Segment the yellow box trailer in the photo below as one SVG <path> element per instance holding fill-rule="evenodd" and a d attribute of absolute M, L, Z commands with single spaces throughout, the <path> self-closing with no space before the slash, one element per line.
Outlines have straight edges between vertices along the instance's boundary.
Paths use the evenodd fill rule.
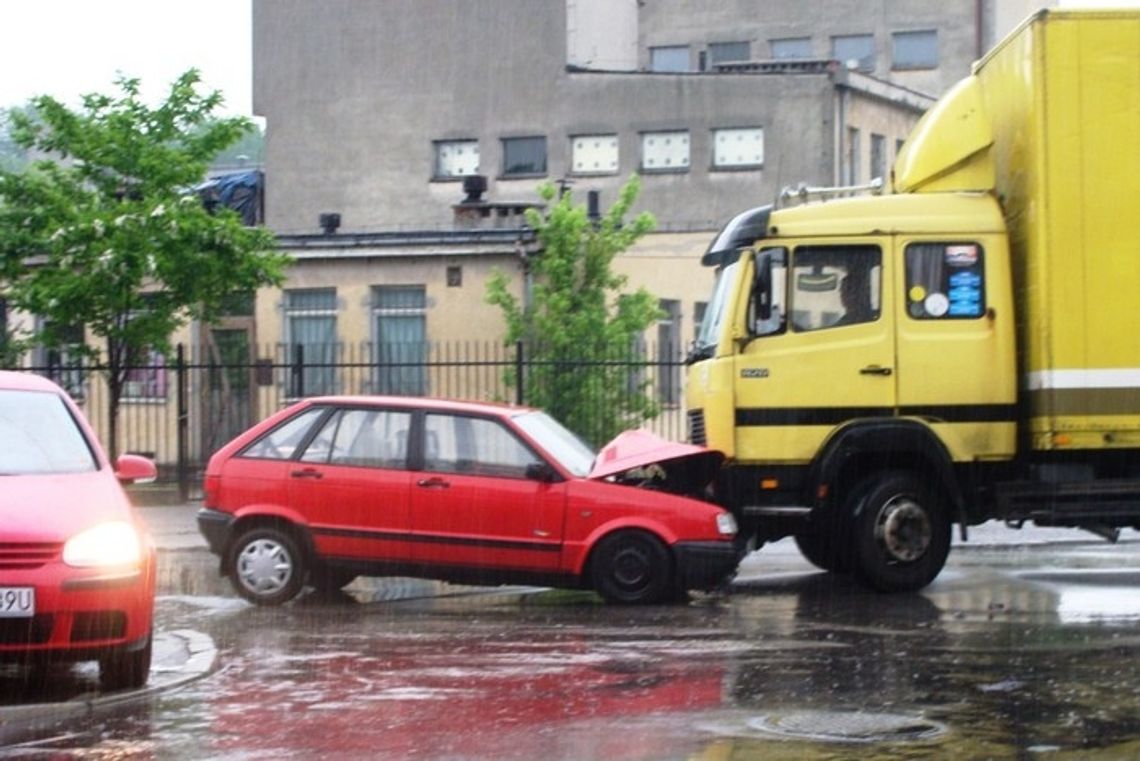
<path fill-rule="evenodd" d="M 1113 539 L 1122 527 L 1140 528 L 1140 312 L 1134 304 L 1140 280 L 1140 11 L 1060 11 L 1036 13 L 989 53 L 925 115 L 900 151 L 885 191 L 851 198 L 851 189 L 798 191 L 736 217 L 712 243 L 704 263 L 716 267 L 716 282 L 689 365 L 686 394 L 691 440 L 722 450 L 729 458 L 716 483 L 717 497 L 758 544 L 792 534 L 806 557 L 826 570 L 851 573 L 881 591 L 916 589 L 936 578 L 949 552 L 951 530 L 993 519 L 1081 527 Z"/>

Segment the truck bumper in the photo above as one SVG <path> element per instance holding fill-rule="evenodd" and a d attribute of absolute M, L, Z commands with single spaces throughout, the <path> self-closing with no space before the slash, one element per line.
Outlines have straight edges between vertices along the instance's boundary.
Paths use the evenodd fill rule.
<path fill-rule="evenodd" d="M 679 585 L 685 589 L 710 589 L 731 578 L 735 573 L 742 555 L 733 542 L 681 542 L 674 545 L 674 551 Z"/>

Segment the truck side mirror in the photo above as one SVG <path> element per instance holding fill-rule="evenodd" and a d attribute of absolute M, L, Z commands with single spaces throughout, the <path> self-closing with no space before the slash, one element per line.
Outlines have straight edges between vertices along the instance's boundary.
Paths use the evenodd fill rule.
<path fill-rule="evenodd" d="M 758 257 L 754 285 L 754 295 L 757 318 L 762 321 L 770 319 L 772 314 L 772 258 L 766 251 Z"/>

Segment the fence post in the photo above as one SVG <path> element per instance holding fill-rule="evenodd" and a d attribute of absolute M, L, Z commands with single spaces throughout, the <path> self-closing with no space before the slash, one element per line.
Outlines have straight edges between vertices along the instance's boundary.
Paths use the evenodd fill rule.
<path fill-rule="evenodd" d="M 515 371 L 516 383 L 516 395 L 515 403 L 521 406 L 524 402 L 524 355 L 523 342 L 519 339 L 516 343 Z"/>
<path fill-rule="evenodd" d="M 189 440 L 188 379 L 183 344 L 179 343 L 176 348 L 177 424 L 177 477 L 181 502 L 186 502 L 190 496 L 189 451 Z"/>
<path fill-rule="evenodd" d="M 304 369 L 304 346 L 299 343 L 294 345 L 294 359 L 291 365 L 292 387 L 293 392 L 292 396 L 297 399 L 305 397 L 303 369 Z"/>

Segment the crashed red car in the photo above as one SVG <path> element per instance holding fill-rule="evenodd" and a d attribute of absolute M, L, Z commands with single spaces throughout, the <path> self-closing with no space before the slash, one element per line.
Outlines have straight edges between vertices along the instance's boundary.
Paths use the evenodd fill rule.
<path fill-rule="evenodd" d="M 325 397 L 305 400 L 278 413 L 230 442 L 211 458 L 205 476 L 205 504 L 198 516 L 199 527 L 239 594 L 257 604 L 279 604 L 294 598 L 306 584 L 321 589 L 340 588 L 357 576 L 406 575 L 469 583 L 526 583 L 595 589 L 607 602 L 648 603 L 676 599 L 686 590 L 711 588 L 733 574 L 740 559 L 734 541 L 737 526 L 731 514 L 698 498 L 723 460 L 720 452 L 669 442 L 644 431 L 627 432 L 596 454 L 545 412 L 513 406 L 400 397 Z"/>
<path fill-rule="evenodd" d="M 152 461 L 135 455 L 123 455 L 111 466 L 81 413 L 63 390 L 48 380 L 31 374 L 0 371 L 0 662 L 15 662 L 30 666 L 78 660 L 99 660 L 101 684 L 108 689 L 139 687 L 146 682 L 151 660 L 156 568 L 154 545 L 132 508 L 120 483 L 154 479 L 156 471 Z"/>

